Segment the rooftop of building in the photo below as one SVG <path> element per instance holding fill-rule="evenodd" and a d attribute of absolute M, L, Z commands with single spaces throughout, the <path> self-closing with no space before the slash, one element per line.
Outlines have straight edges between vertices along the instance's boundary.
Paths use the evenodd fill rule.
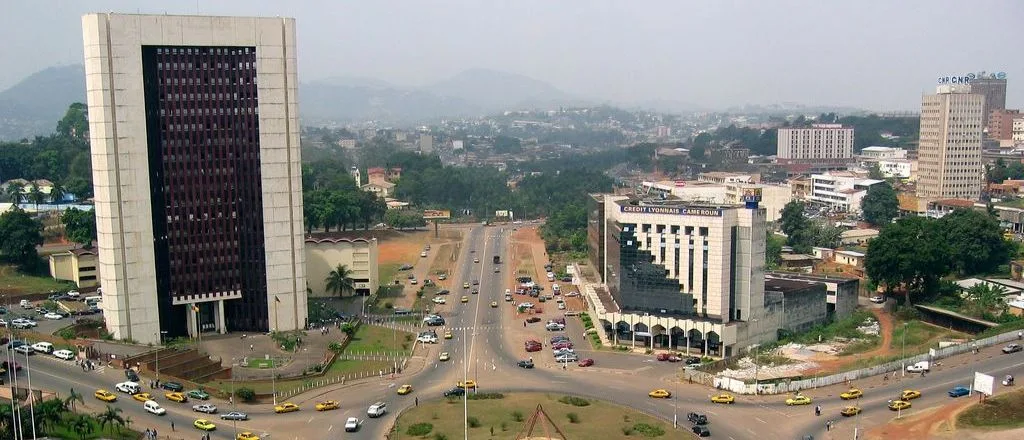
<path fill-rule="evenodd" d="M 965 199 L 960 199 L 953 198 L 949 199 L 941 199 L 932 201 L 931 204 L 937 206 L 944 206 L 962 208 L 973 208 L 975 202 L 971 200 Z"/>
<path fill-rule="evenodd" d="M 797 279 L 818 282 L 851 283 L 859 283 L 860 279 L 855 277 L 850 277 L 835 275 L 809 274 L 775 271 L 766 272 L 766 280 L 770 278 L 780 278 Z"/>
<path fill-rule="evenodd" d="M 814 288 L 821 285 L 815 282 L 796 279 L 772 278 L 765 278 L 765 292 L 779 292 L 784 294 L 797 292 L 805 290 L 809 288 Z"/>
<path fill-rule="evenodd" d="M 666 195 L 663 197 L 645 197 L 631 196 L 614 201 L 617 205 L 624 206 L 659 207 L 686 208 L 709 209 L 736 209 L 743 206 L 739 204 L 724 204 L 706 203 L 690 200 L 683 200 L 671 195 Z"/>
<path fill-rule="evenodd" d="M 862 237 L 874 237 L 879 235 L 880 231 L 876 229 L 864 228 L 860 229 L 852 229 L 844 231 L 840 234 L 842 238 Z"/>
<path fill-rule="evenodd" d="M 903 150 L 900 148 L 894 147 L 874 146 L 865 147 L 862 151 L 873 152 L 888 152 L 892 151 Z"/>
<path fill-rule="evenodd" d="M 861 252 L 848 250 L 839 250 L 834 253 L 854 257 L 863 258 L 866 254 Z"/>
<path fill-rule="evenodd" d="M 779 256 L 782 261 L 797 261 L 814 260 L 819 258 L 812 255 L 805 254 L 783 253 Z"/>

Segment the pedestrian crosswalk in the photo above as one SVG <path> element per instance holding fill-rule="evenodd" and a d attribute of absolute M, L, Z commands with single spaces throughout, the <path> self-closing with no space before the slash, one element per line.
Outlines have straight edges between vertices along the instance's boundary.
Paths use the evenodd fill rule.
<path fill-rule="evenodd" d="M 80 360 L 66 360 L 44 355 L 31 356 L 33 362 L 40 360 L 46 362 L 60 364 L 68 368 L 81 370 L 82 372 L 97 373 L 102 374 L 107 368 L 106 363 L 98 361 L 92 361 L 92 366 L 91 370 L 87 364 L 84 368 Z"/>

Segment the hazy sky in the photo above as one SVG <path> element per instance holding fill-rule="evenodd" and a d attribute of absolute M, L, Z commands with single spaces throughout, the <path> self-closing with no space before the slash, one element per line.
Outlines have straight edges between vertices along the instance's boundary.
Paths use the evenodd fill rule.
<path fill-rule="evenodd" d="M 702 1 L 497 0 L 398 1 L 377 0 L 291 1 L 232 0 L 172 1 L 108 1 L 0 0 L 0 89 L 7 88 L 31 73 L 53 65 L 82 63 L 80 15 L 89 12 L 157 13 L 288 16 L 297 18 L 300 79 L 304 81 L 339 75 L 367 76 L 406 86 L 428 83 L 474 67 L 508 71 L 543 80 L 583 98 L 629 102 L 664 100 L 691 102 L 715 108 L 746 104 L 794 103 L 847 105 L 879 110 L 919 108 L 921 92 L 932 90 L 938 75 L 980 71 L 1005 71 L 1010 79 L 1007 106 L 1024 106 L 1024 60 L 1018 47 L 1024 39 L 1024 0 L 893 0 L 801 1 L 792 0 Z"/>

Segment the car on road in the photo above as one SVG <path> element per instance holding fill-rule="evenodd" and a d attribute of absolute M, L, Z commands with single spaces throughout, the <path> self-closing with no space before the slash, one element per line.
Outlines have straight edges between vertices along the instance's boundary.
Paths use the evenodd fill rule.
<path fill-rule="evenodd" d="M 417 339 L 418 342 L 425 343 L 434 344 L 438 342 L 438 338 L 434 335 L 427 333 L 425 334 L 420 334 Z"/>
<path fill-rule="evenodd" d="M 463 284 L 463 288 L 465 289 L 469 289 L 470 287 L 470 286 L 469 282 L 464 282 Z"/>
<path fill-rule="evenodd" d="M 964 396 L 970 394 L 970 390 L 966 387 L 962 386 L 957 386 L 948 391 L 948 395 L 953 398 Z"/>
<path fill-rule="evenodd" d="M 468 303 L 469 301 L 469 297 L 467 296 L 462 296 L 460 301 L 463 303 Z"/>
<path fill-rule="evenodd" d="M 166 414 L 166 409 L 160 406 L 157 402 L 152 400 L 145 401 L 143 406 L 144 410 L 152 414 L 158 415 L 162 415 Z"/>
<path fill-rule="evenodd" d="M 202 400 L 208 400 L 210 397 L 210 395 L 204 391 L 200 389 L 194 389 L 196 390 L 191 390 L 187 393 L 187 397 Z"/>
<path fill-rule="evenodd" d="M 701 357 L 691 356 L 685 359 L 685 364 L 688 365 L 696 365 L 701 363 Z"/>
<path fill-rule="evenodd" d="M 533 308 L 534 306 L 535 305 L 531 302 L 523 302 L 517 305 L 518 308 Z"/>
<path fill-rule="evenodd" d="M 109 391 L 103 389 L 99 389 L 94 392 L 94 397 L 102 401 L 107 402 L 113 402 L 117 400 L 117 396 Z"/>
<path fill-rule="evenodd" d="M 215 414 L 217 411 L 217 407 L 212 404 L 199 404 L 192 407 L 193 411 L 205 413 L 210 414 Z"/>
<path fill-rule="evenodd" d="M 439 281 L 440 280 L 446 280 L 447 278 L 447 274 L 445 273 L 443 273 L 438 276 Z"/>
<path fill-rule="evenodd" d="M 405 384 L 398 388 L 397 393 L 399 395 L 405 395 L 409 394 L 413 391 L 413 387 L 411 385 Z"/>
<path fill-rule="evenodd" d="M 498 302 L 494 301 L 493 300 L 490 304 L 491 307 L 493 308 L 497 308 L 498 306 Z"/>
<path fill-rule="evenodd" d="M 179 392 L 169 392 L 165 394 L 165 398 L 172 401 L 182 403 L 187 402 L 187 397 L 183 393 Z"/>
<path fill-rule="evenodd" d="M 479 281 L 477 280 L 473 280 L 472 283 L 472 285 L 476 286 L 479 285 Z"/>
<path fill-rule="evenodd" d="M 806 396 L 801 395 L 797 395 L 792 398 L 786 399 L 785 403 L 789 406 L 800 405 L 808 405 L 812 403 L 812 399 Z"/>
<path fill-rule="evenodd" d="M 335 400 L 328 400 L 317 403 L 315 406 L 315 411 L 325 411 L 332 410 L 340 408 L 340 403 Z"/>
<path fill-rule="evenodd" d="M 433 303 L 438 304 L 446 304 L 446 300 L 444 297 L 438 296 L 432 299 L 432 301 Z"/>
<path fill-rule="evenodd" d="M 468 380 L 468 379 L 464 381 L 459 381 L 456 386 L 459 388 L 468 389 L 475 389 L 477 386 L 475 380 Z"/>
<path fill-rule="evenodd" d="M 586 367 L 593 366 L 595 362 L 594 363 L 594 359 L 590 358 L 586 358 L 579 361 L 578 364 L 579 367 Z"/>
<path fill-rule="evenodd" d="M 921 397 L 921 391 L 908 389 L 901 392 L 900 400 L 910 400 L 915 399 Z"/>
<path fill-rule="evenodd" d="M 242 432 L 238 433 L 235 440 L 260 440 L 260 437 L 255 434 L 251 432 L 245 431 L 247 432 Z"/>
<path fill-rule="evenodd" d="M 60 314 L 52 312 L 47 313 L 42 316 L 47 319 L 54 320 L 59 320 L 64 318 L 64 316 Z"/>
<path fill-rule="evenodd" d="M 465 390 L 461 388 L 456 387 L 448 390 L 443 393 L 444 398 L 445 397 L 453 397 L 462 396 L 465 394 Z"/>
<path fill-rule="evenodd" d="M 248 420 L 248 415 L 243 412 L 234 411 L 227 413 L 221 415 L 220 418 L 224 420 Z"/>
<path fill-rule="evenodd" d="M 877 296 L 872 296 L 870 299 L 871 302 L 876 304 L 880 304 L 885 302 L 885 298 L 884 296 L 876 295 Z"/>
<path fill-rule="evenodd" d="M 695 425 L 706 425 L 708 422 L 706 415 L 694 412 L 687 413 L 687 420 L 691 423 Z"/>
<path fill-rule="evenodd" d="M 170 391 L 175 392 L 181 392 L 184 390 L 184 386 L 177 382 L 170 381 L 168 382 L 164 382 L 160 384 L 160 388 Z"/>
<path fill-rule="evenodd" d="M 478 258 L 474 258 L 473 262 L 475 263 L 479 263 L 479 259 Z"/>
<path fill-rule="evenodd" d="M 125 381 L 127 382 L 122 382 L 115 385 L 115 390 L 123 393 L 130 394 L 135 394 L 141 392 L 141 388 L 139 384 L 135 382 L 129 381 Z"/>
<path fill-rule="evenodd" d="M 531 316 L 524 321 L 529 324 L 532 323 L 540 322 L 541 321 L 541 317 Z"/>
<path fill-rule="evenodd" d="M 534 364 L 532 359 L 528 359 L 526 360 L 522 360 L 518 361 L 517 365 L 521 368 L 530 369 L 534 368 Z"/>
<path fill-rule="evenodd" d="M 193 426 L 198 429 L 205 431 L 212 431 L 216 429 L 216 425 L 208 420 L 204 419 L 198 419 L 194 421 Z"/>
<path fill-rule="evenodd" d="M 479 294 L 479 290 L 478 289 L 474 289 L 469 292 L 473 295 L 475 295 Z"/>
<path fill-rule="evenodd" d="M 1002 352 L 1005 354 L 1009 354 L 1022 351 L 1024 348 L 1021 344 L 1012 343 L 1002 348 Z"/>
<path fill-rule="evenodd" d="M 538 352 L 542 350 L 542 346 L 539 344 L 527 344 L 525 347 L 526 352 Z"/>
<path fill-rule="evenodd" d="M 46 353 L 48 354 L 54 352 L 54 347 L 52 343 L 46 342 L 39 342 L 32 345 L 32 349 L 37 352 Z"/>
<path fill-rule="evenodd" d="M 649 397 L 656 398 L 667 398 L 671 397 L 672 393 L 667 390 L 663 389 L 656 389 L 648 393 Z"/>
<path fill-rule="evenodd" d="M 151 394 L 147 392 L 143 392 L 143 393 L 132 394 L 132 398 L 137 401 L 144 402 L 151 400 L 152 400 L 152 398 Z"/>
<path fill-rule="evenodd" d="M 703 425 L 694 425 L 691 429 L 694 434 L 698 437 L 710 437 L 711 434 L 707 426 Z"/>
<path fill-rule="evenodd" d="M 423 321 L 427 326 L 441 326 L 445 325 L 445 320 L 441 317 L 437 315 L 431 315 L 424 318 Z"/>
<path fill-rule="evenodd" d="M 67 360 L 71 360 L 75 357 L 74 353 L 69 350 L 57 350 L 52 354 L 56 357 L 60 359 Z"/>
<path fill-rule="evenodd" d="M 441 352 L 439 356 L 439 361 L 446 361 L 450 360 L 450 356 L 448 352 Z"/>
<path fill-rule="evenodd" d="M 414 278 L 411 278 L 409 281 L 410 284 L 412 285 L 416 285 L 418 284 L 418 280 Z"/>
<path fill-rule="evenodd" d="M 681 357 L 670 353 L 659 353 L 656 358 L 658 361 L 679 362 L 683 360 Z"/>
<path fill-rule="evenodd" d="M 402 264 L 399 268 L 400 271 L 412 270 L 414 267 L 413 265 L 409 264 Z"/>
<path fill-rule="evenodd" d="M 284 413 L 298 411 L 300 410 L 300 407 L 293 403 L 288 402 L 278 405 L 274 406 L 275 413 Z"/>
<path fill-rule="evenodd" d="M 453 337 L 453 333 L 450 329 L 445 331 L 444 336 L 445 339 L 452 339 Z"/>
<path fill-rule="evenodd" d="M 840 394 L 840 398 L 844 400 L 850 400 L 859 398 L 863 396 L 863 392 L 859 389 L 855 388 L 850 388 L 849 390 Z"/>
<path fill-rule="evenodd" d="M 446 289 L 443 289 L 436 292 L 436 295 L 447 295 L 451 293 L 450 290 Z"/>
<path fill-rule="evenodd" d="M 427 257 L 427 253 L 426 251 L 422 251 L 420 254 L 421 259 L 423 257 Z"/>
<path fill-rule="evenodd" d="M 888 403 L 888 408 L 895 411 L 899 410 L 903 410 L 907 409 L 911 407 L 911 403 L 909 401 L 901 400 L 895 400 Z"/>
<path fill-rule="evenodd" d="M 360 425 L 359 419 L 355 417 L 349 417 L 345 423 L 345 432 L 354 432 L 358 430 Z"/>
<path fill-rule="evenodd" d="M 565 329 L 565 325 L 553 322 L 548 322 L 550 323 L 546 324 L 545 329 L 549 331 L 561 331 Z"/>
<path fill-rule="evenodd" d="M 21 345 L 14 348 L 13 351 L 18 354 L 29 355 L 34 355 L 35 353 L 31 346 L 27 345 Z"/>
<path fill-rule="evenodd" d="M 387 410 L 386 403 L 378 401 L 373 404 L 369 407 L 367 411 L 367 415 L 372 418 L 380 417 L 386 414 Z"/>
<path fill-rule="evenodd" d="M 859 414 L 863 410 L 857 406 L 846 406 L 840 412 L 842 416 L 849 417 Z"/>
<path fill-rule="evenodd" d="M 728 393 L 722 393 L 711 397 L 711 402 L 715 403 L 726 404 L 731 404 L 735 403 L 735 397 Z"/>

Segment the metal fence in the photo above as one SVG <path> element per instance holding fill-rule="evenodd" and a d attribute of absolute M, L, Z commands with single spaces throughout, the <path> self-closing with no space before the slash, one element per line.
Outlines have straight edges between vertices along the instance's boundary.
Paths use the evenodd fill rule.
<path fill-rule="evenodd" d="M 414 341 L 413 345 L 410 351 L 406 353 L 387 353 L 383 352 L 375 353 L 371 352 L 347 354 L 340 354 L 335 357 L 335 361 L 342 360 L 363 360 L 392 362 L 391 366 L 375 371 L 368 370 L 337 376 L 323 377 L 306 381 L 300 386 L 291 389 L 278 391 L 276 395 L 278 400 L 287 399 L 307 391 L 326 386 L 345 383 L 356 380 L 378 377 L 382 379 L 398 374 L 405 370 L 410 359 L 415 351 L 418 341 Z"/>
<path fill-rule="evenodd" d="M 716 376 L 713 380 L 713 386 L 739 394 L 781 394 L 794 392 L 807 389 L 838 384 L 887 373 L 900 371 L 907 365 L 911 365 L 920 361 L 933 361 L 969 352 L 979 348 L 1001 344 L 1018 339 L 1018 331 L 1015 330 L 968 343 L 959 344 L 939 349 L 932 349 L 927 353 L 893 361 L 883 364 L 851 371 L 820 377 L 797 380 L 786 380 L 768 383 L 758 383 L 755 391 L 755 385 L 747 383 L 743 380 L 722 376 Z"/>

